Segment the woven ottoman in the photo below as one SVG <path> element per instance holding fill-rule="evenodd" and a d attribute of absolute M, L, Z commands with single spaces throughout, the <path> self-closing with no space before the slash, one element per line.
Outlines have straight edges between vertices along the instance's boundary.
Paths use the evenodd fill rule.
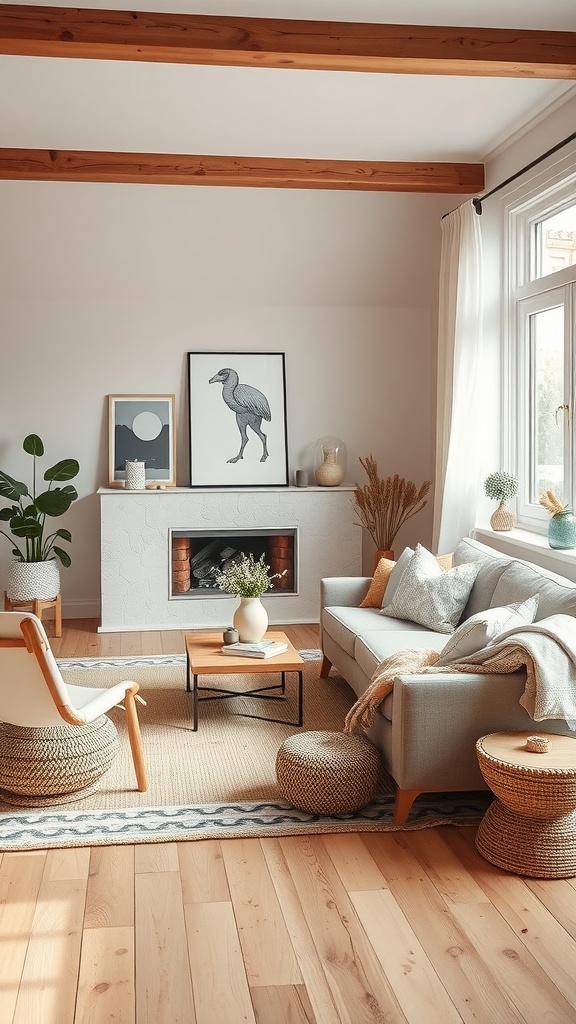
<path fill-rule="evenodd" d="M 21 727 L 0 722 L 0 799 L 6 803 L 22 806 L 44 806 L 64 803 L 87 796 L 97 788 L 101 778 L 110 767 L 117 754 L 119 744 L 116 726 L 105 714 L 93 722 L 82 726 L 67 725 L 44 727 Z"/>
<path fill-rule="evenodd" d="M 294 735 L 285 740 L 278 752 L 276 760 L 276 775 L 278 784 L 283 797 L 297 808 L 313 813 L 328 815 L 350 814 L 365 806 L 373 798 L 378 780 L 381 762 L 380 753 L 373 743 L 364 736 L 325 731 L 310 731 Z"/>

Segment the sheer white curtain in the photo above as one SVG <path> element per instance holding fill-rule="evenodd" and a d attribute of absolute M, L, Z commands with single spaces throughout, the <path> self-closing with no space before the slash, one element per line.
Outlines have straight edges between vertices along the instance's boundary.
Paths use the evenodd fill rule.
<path fill-rule="evenodd" d="M 480 455 L 480 354 L 482 331 L 482 257 L 480 219 L 469 201 L 443 219 L 439 293 L 437 409 L 437 433 L 433 541 L 435 552 L 444 553 L 452 551 L 456 545 L 474 526 L 483 470 Z"/>

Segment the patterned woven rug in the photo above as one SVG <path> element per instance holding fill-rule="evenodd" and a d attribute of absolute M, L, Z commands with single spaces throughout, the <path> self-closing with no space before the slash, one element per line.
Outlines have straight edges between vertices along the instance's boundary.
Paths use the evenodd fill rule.
<path fill-rule="evenodd" d="M 275 757 L 284 738 L 300 730 L 292 726 L 240 716 L 242 712 L 294 719 L 296 698 L 294 677 L 288 676 L 286 702 L 269 703 L 242 696 L 200 703 L 200 728 L 195 734 L 191 727 L 191 696 L 185 689 L 186 662 L 184 656 L 64 659 L 58 662 L 66 682 L 99 687 L 129 678 L 138 682 L 148 706 L 138 708 L 150 785 L 148 793 L 137 793 L 122 711 L 115 708 L 110 714 L 119 732 L 120 752 L 95 792 L 50 806 L 24 808 L 0 802 L 0 851 L 216 838 L 274 836 L 307 833 L 392 830 L 393 782 L 383 771 L 376 800 L 356 814 L 330 817 L 302 812 L 283 801 L 275 779 Z M 319 680 L 319 651 L 300 651 L 306 662 L 304 673 L 304 729 L 340 730 L 355 696 L 345 682 L 336 676 Z M 418 798 L 404 830 L 443 824 L 477 825 L 489 802 L 489 793 L 459 794 L 433 794 Z M 246 676 L 227 676 L 226 688 L 246 688 Z M 277 676 L 260 675 L 259 686 L 277 682 Z"/>

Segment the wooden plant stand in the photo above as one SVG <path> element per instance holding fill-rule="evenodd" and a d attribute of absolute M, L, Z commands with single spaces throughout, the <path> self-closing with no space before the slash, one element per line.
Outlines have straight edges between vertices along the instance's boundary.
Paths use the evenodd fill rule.
<path fill-rule="evenodd" d="M 18 610 L 22 608 L 30 609 L 41 621 L 42 613 L 45 609 L 54 608 L 54 637 L 62 637 L 62 621 L 61 596 L 59 593 L 54 599 L 44 600 L 36 599 L 28 601 L 17 601 L 9 599 L 5 591 L 4 596 L 4 611 Z"/>

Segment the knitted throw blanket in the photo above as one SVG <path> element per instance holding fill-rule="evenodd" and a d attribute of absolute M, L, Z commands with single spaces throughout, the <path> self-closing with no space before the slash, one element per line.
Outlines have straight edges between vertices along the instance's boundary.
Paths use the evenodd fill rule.
<path fill-rule="evenodd" d="M 399 652 L 384 660 L 375 671 L 365 692 L 352 707 L 346 716 L 344 728 L 344 733 L 354 733 L 368 730 L 373 721 L 378 708 L 387 695 L 392 691 L 395 677 L 399 675 L 412 675 L 423 671 L 426 667 L 434 664 L 440 656 L 438 652 L 430 649 L 408 649 Z"/>
<path fill-rule="evenodd" d="M 525 687 L 519 702 L 536 722 L 557 719 L 565 721 L 571 729 L 576 729 L 576 620 L 571 616 L 558 614 L 521 628 L 504 633 L 498 641 L 463 659 L 436 666 L 440 653 L 429 650 L 407 650 L 387 658 L 379 665 L 362 697 L 352 707 L 345 720 L 344 732 L 366 731 L 370 726 L 380 704 L 392 690 L 396 676 L 423 673 L 481 673 L 508 674 L 524 669 L 526 673 Z"/>

